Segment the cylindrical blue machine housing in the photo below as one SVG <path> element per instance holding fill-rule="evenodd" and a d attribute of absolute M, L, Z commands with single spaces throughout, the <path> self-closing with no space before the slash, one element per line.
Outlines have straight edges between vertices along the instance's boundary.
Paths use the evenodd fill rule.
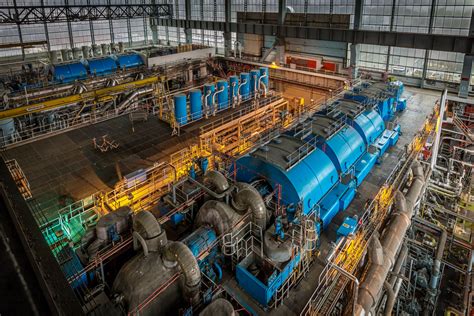
<path fill-rule="evenodd" d="M 256 90 L 257 92 L 259 88 L 258 86 L 258 82 L 260 75 L 260 71 L 258 70 L 251 70 L 250 75 L 250 94 L 252 95 L 256 93 Z"/>
<path fill-rule="evenodd" d="M 238 96 L 238 92 L 239 80 L 238 76 L 230 76 L 229 79 L 230 90 L 230 94 L 231 100 L 233 100 Z"/>
<path fill-rule="evenodd" d="M 282 193 L 281 197 L 285 204 L 292 204 L 296 205 L 303 200 L 303 213 L 307 214 L 331 188 L 339 179 L 337 170 L 329 157 L 321 149 L 316 149 L 302 160 L 287 171 L 281 164 L 275 163 L 281 161 L 286 163 L 286 157 L 305 143 L 288 136 L 280 136 L 277 140 L 266 145 L 266 149 L 259 149 L 252 154 L 241 158 L 237 160 L 237 180 L 249 183 L 259 178 L 265 178 L 274 189 L 281 184 Z M 267 160 L 265 157 L 271 157 L 272 161 Z M 248 171 L 254 171 L 254 173 Z"/>
<path fill-rule="evenodd" d="M 228 82 L 225 80 L 221 80 L 217 82 L 217 90 L 220 91 L 217 95 L 218 110 L 222 110 L 228 108 L 229 104 L 229 97 Z"/>
<path fill-rule="evenodd" d="M 212 84 L 205 84 L 204 87 L 205 105 L 210 109 L 212 109 L 213 105 L 213 95 L 215 91 L 215 86 Z M 210 95 L 209 93 L 210 91 Z"/>
<path fill-rule="evenodd" d="M 334 163 L 339 172 L 346 173 L 349 169 L 365 151 L 366 147 L 362 138 L 359 134 L 353 127 L 346 125 L 343 129 L 334 135 L 323 144 L 318 146 L 323 149 Z"/>
<path fill-rule="evenodd" d="M 269 72 L 267 67 L 260 67 L 259 69 L 260 71 L 261 81 L 265 86 L 267 89 L 268 91 L 269 87 Z M 260 89 L 260 88 L 261 87 L 257 88 Z"/>
<path fill-rule="evenodd" d="M 174 102 L 175 110 L 174 108 L 175 114 L 175 118 L 178 125 L 183 125 L 187 123 L 187 112 L 186 95 L 184 94 L 178 94 L 174 96 Z"/>
<path fill-rule="evenodd" d="M 217 238 L 215 231 L 211 228 L 205 227 L 201 227 L 196 230 L 190 235 L 183 240 L 183 243 L 187 245 L 195 257 L 197 257 L 202 253 L 210 249 Z"/>
<path fill-rule="evenodd" d="M 242 97 L 242 99 L 244 99 L 248 98 L 250 91 L 250 74 L 248 73 L 240 73 L 240 79 L 241 85 L 240 90 L 239 92 Z"/>
<path fill-rule="evenodd" d="M 85 66 L 79 62 L 74 63 L 57 65 L 54 68 L 53 76 L 55 81 L 59 81 L 65 83 L 72 82 L 79 79 L 86 79 L 88 74 Z"/>
<path fill-rule="evenodd" d="M 126 54 L 128 55 L 124 55 L 118 56 L 117 61 L 121 69 L 128 69 L 138 67 L 142 65 L 144 65 L 144 63 L 140 55 L 136 54 Z"/>
<path fill-rule="evenodd" d="M 91 75 L 101 76 L 110 74 L 116 71 L 117 69 L 117 65 L 115 61 L 115 60 L 110 57 L 106 57 L 106 58 L 88 60 L 89 70 Z"/>
<path fill-rule="evenodd" d="M 201 90 L 197 89 L 192 89 L 189 94 L 190 98 L 190 117 L 192 121 L 195 120 L 202 118 L 202 95 Z"/>
<path fill-rule="evenodd" d="M 356 117 L 353 121 L 352 125 L 362 137 L 366 145 L 371 145 L 376 139 L 378 137 L 382 134 L 385 128 L 384 123 L 379 113 L 374 110 L 367 110 Z"/>

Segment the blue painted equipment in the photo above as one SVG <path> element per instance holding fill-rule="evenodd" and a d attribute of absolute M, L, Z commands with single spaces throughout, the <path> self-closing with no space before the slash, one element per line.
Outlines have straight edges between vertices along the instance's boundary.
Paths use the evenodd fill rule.
<path fill-rule="evenodd" d="M 405 99 L 399 99 L 399 101 L 397 103 L 397 111 L 400 112 L 406 109 L 407 104 L 407 100 Z"/>
<path fill-rule="evenodd" d="M 117 68 L 117 64 L 116 64 L 115 60 L 110 57 L 105 57 L 107 58 L 104 58 L 88 60 L 89 71 L 91 75 L 100 76 L 108 75 L 114 72 L 116 72 Z"/>
<path fill-rule="evenodd" d="M 120 69 L 128 69 L 138 67 L 144 65 L 143 59 L 142 59 L 140 55 L 136 54 L 128 54 L 124 55 L 121 55 L 117 57 L 117 62 Z"/>
<path fill-rule="evenodd" d="M 204 86 L 204 90 L 205 102 L 204 102 L 206 107 L 205 111 L 212 111 L 214 105 L 213 102 L 213 95 L 215 91 L 215 86 L 212 84 L 205 84 Z"/>
<path fill-rule="evenodd" d="M 230 88 L 229 86 L 230 92 L 230 96 L 232 103 L 238 96 L 238 91 L 239 81 L 239 77 L 237 76 L 230 76 L 229 78 L 229 82 Z"/>
<path fill-rule="evenodd" d="M 248 98 L 250 93 L 250 74 L 248 73 L 240 73 L 240 79 L 241 85 L 240 90 L 239 92 L 242 97 L 242 100 L 244 100 Z"/>
<path fill-rule="evenodd" d="M 199 257 L 199 255 L 207 250 L 213 245 L 217 238 L 215 231 L 211 228 L 205 227 L 200 227 L 182 241 L 184 243 L 187 245 L 195 257 Z"/>
<path fill-rule="evenodd" d="M 261 82 L 262 82 L 268 90 L 269 87 L 269 72 L 267 67 L 260 67 L 259 69 L 261 78 Z M 260 87 L 257 88 L 260 89 Z M 264 76 L 265 75 L 267 76 Z M 263 76 L 265 77 L 262 77 Z"/>
<path fill-rule="evenodd" d="M 191 90 L 189 95 L 190 97 L 190 117 L 191 121 L 197 120 L 202 118 L 202 95 L 201 90 L 197 89 L 192 89 L 194 90 Z"/>
<path fill-rule="evenodd" d="M 218 110 L 222 110 L 228 108 L 229 104 L 229 99 L 228 82 L 225 80 L 221 80 L 217 82 L 217 90 L 222 92 L 217 93 L 217 102 Z"/>
<path fill-rule="evenodd" d="M 81 62 L 75 62 L 77 63 L 63 64 L 54 66 L 53 72 L 53 76 L 54 80 L 60 82 L 65 83 L 69 83 L 78 80 L 87 78 L 88 73 L 86 68 Z"/>
<path fill-rule="evenodd" d="M 205 174 L 208 168 L 209 162 L 210 161 L 206 158 L 201 158 L 200 161 L 200 165 L 202 173 Z"/>
<path fill-rule="evenodd" d="M 357 227 L 358 221 L 357 217 L 346 217 L 340 227 L 338 228 L 337 233 L 337 241 L 338 241 L 342 238 L 346 237 L 355 233 Z"/>
<path fill-rule="evenodd" d="M 250 73 L 250 94 L 253 95 L 258 91 L 259 87 L 258 88 L 258 83 L 260 75 L 260 71 L 256 69 L 257 70 L 251 70 Z"/>
<path fill-rule="evenodd" d="M 184 94 L 178 94 L 174 96 L 174 107 L 175 119 L 178 125 L 183 125 L 187 123 L 187 110 L 186 95 Z"/>
<path fill-rule="evenodd" d="M 87 287 L 88 279 L 88 275 L 90 278 L 94 274 L 83 273 L 79 275 L 76 274 L 84 268 L 77 255 L 75 251 L 68 246 L 60 250 L 56 257 L 61 258 L 67 258 L 67 260 L 61 262 L 61 269 L 65 275 L 66 279 L 73 277 L 75 277 L 71 284 L 70 284 L 73 289 L 82 288 Z"/>
<path fill-rule="evenodd" d="M 282 220 L 281 216 L 278 216 L 275 220 L 275 229 L 274 236 L 278 238 L 280 238 L 280 240 L 284 240 L 285 233 L 284 232 L 283 227 Z"/>
<path fill-rule="evenodd" d="M 238 284 L 258 302 L 266 308 L 276 292 L 285 282 L 290 276 L 293 271 L 297 266 L 301 258 L 301 254 L 298 253 L 278 271 L 275 268 L 266 280 L 259 276 L 263 274 L 260 271 L 263 261 L 256 253 L 253 252 L 249 255 L 238 264 L 236 268 L 236 277 Z"/>
<path fill-rule="evenodd" d="M 170 219 L 171 223 L 175 226 L 176 226 L 181 223 L 184 219 L 184 214 L 178 212 L 174 214 L 170 217 Z"/>

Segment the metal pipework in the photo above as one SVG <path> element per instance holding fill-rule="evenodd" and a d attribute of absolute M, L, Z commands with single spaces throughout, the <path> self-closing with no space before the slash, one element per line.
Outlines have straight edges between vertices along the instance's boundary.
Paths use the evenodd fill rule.
<path fill-rule="evenodd" d="M 242 86 L 247 84 L 247 80 L 246 79 L 242 81 L 243 82 L 239 84 L 238 89 L 238 103 L 242 102 L 241 101 L 241 93 L 240 91 Z"/>
<path fill-rule="evenodd" d="M 266 85 L 262 82 L 262 79 L 267 77 L 267 76 L 266 72 L 265 74 L 259 77 L 258 82 L 258 86 L 263 86 L 263 90 L 264 90 L 263 96 L 266 97 L 267 93 L 267 89 Z"/>
<path fill-rule="evenodd" d="M 212 92 L 210 89 L 204 97 L 203 96 L 204 100 L 204 103 L 203 101 L 204 105 L 205 111 L 204 110 L 206 120 L 208 117 L 208 106 L 207 101 L 209 96 L 210 96 Z"/>
<path fill-rule="evenodd" d="M 228 232 L 241 217 L 227 204 L 223 202 L 214 200 L 209 200 L 203 204 L 198 213 L 195 220 L 195 227 L 205 226 L 212 227 L 215 231 L 218 236 L 220 236 L 225 233 Z"/>
<path fill-rule="evenodd" d="M 214 93 L 212 98 L 213 102 L 214 109 L 213 110 L 213 116 L 215 116 L 217 107 L 216 104 L 216 96 L 224 91 L 225 89 L 223 86 L 222 88 Z"/>
<path fill-rule="evenodd" d="M 205 181 L 211 183 L 216 189 L 217 193 L 222 193 L 229 189 L 230 186 L 227 179 L 223 174 L 218 171 L 214 170 L 208 170 L 205 175 Z"/>
<path fill-rule="evenodd" d="M 232 203 L 233 207 L 238 211 L 245 212 L 249 209 L 251 210 L 253 222 L 264 230 L 266 227 L 267 221 L 266 217 L 267 211 L 264 200 L 260 194 L 253 186 L 249 185 L 243 185 L 243 183 L 239 183 L 237 186 L 241 189 L 233 196 Z"/>
<path fill-rule="evenodd" d="M 167 239 L 166 232 L 162 230 L 161 226 L 155 217 L 150 212 L 146 211 L 141 211 L 134 216 L 133 223 L 133 246 L 134 250 L 138 250 L 140 245 L 143 250 L 145 257 L 151 252 L 157 252 L 167 243 Z"/>
<path fill-rule="evenodd" d="M 441 234 L 440 238 L 438 242 L 437 251 L 435 259 L 433 266 L 432 274 L 430 282 L 430 289 L 434 291 L 438 285 L 440 274 L 441 273 L 440 268 L 447 239 L 447 231 L 443 228 L 441 228 Z"/>
<path fill-rule="evenodd" d="M 237 56 L 236 54 L 238 50 L 238 54 L 240 60 L 241 58 L 241 45 L 242 45 L 239 41 L 235 41 L 234 44 L 235 48 L 234 46 L 234 58 L 238 57 Z"/>
<path fill-rule="evenodd" d="M 387 291 L 387 300 L 385 304 L 385 308 L 384 313 L 385 316 L 391 316 L 392 312 L 395 302 L 396 297 L 397 297 L 401 282 L 398 281 L 402 280 L 397 276 L 400 272 L 402 266 L 407 256 L 408 252 L 408 247 L 405 245 L 403 245 L 393 269 L 393 276 L 390 282 L 385 282 L 384 285 Z"/>
<path fill-rule="evenodd" d="M 237 96 L 233 96 L 232 103 L 232 108 L 236 108 L 235 107 L 236 100 L 238 103 L 238 98 L 239 92 L 237 92 Z M 232 93 L 233 95 L 234 88 L 236 85 L 236 84 L 234 81 L 231 85 L 232 91 L 231 89 Z M 239 91 L 239 88 L 238 89 Z"/>
<path fill-rule="evenodd" d="M 189 248 L 184 243 L 177 241 L 168 244 L 163 253 L 163 263 L 169 267 L 173 267 L 178 264 L 185 278 L 185 296 L 193 303 L 199 302 L 199 294 L 201 278 L 201 274 L 197 260 Z"/>
<path fill-rule="evenodd" d="M 414 178 L 410 188 L 405 196 L 398 190 L 395 195 L 395 211 L 392 215 L 390 226 L 386 229 L 381 243 L 376 236 L 372 241 L 374 246 L 371 253 L 371 263 L 368 269 L 364 282 L 361 284 L 356 308 L 354 315 L 369 315 L 370 311 L 377 301 L 384 283 L 390 270 L 393 265 L 398 250 L 403 243 L 403 239 L 410 225 L 416 202 L 422 191 L 425 183 L 423 168 L 419 162 L 415 161 L 412 166 Z"/>
<path fill-rule="evenodd" d="M 116 110 L 116 113 L 120 113 L 124 107 L 125 108 L 131 101 L 132 103 L 133 99 L 140 95 L 148 93 L 153 92 L 154 89 L 152 88 L 145 88 L 147 89 L 142 89 L 135 91 L 128 97 L 123 101 L 120 103 Z"/>

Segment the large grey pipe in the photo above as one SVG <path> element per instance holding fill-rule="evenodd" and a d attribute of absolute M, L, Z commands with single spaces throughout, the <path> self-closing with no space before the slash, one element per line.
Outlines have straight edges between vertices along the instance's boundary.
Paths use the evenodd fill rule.
<path fill-rule="evenodd" d="M 177 241 L 168 244 L 163 253 L 163 261 L 166 266 L 173 266 L 178 264 L 185 278 L 185 296 L 193 303 L 199 302 L 199 293 L 200 289 L 201 275 L 197 260 L 189 248 L 184 243 Z"/>
<path fill-rule="evenodd" d="M 206 172 L 205 177 L 205 181 L 211 183 L 215 188 L 217 192 L 218 193 L 222 193 L 228 189 L 229 189 L 229 184 L 227 178 L 221 173 L 217 171 L 213 170 L 210 170 Z"/>
<path fill-rule="evenodd" d="M 395 195 L 395 212 L 392 214 L 391 221 L 385 232 L 381 242 L 379 242 L 377 237 L 373 237 L 372 247 L 375 248 L 371 253 L 371 262 L 364 280 L 360 287 L 356 308 L 354 315 L 369 315 L 370 311 L 377 301 L 385 281 L 390 270 L 393 265 L 398 250 L 403 243 L 403 239 L 411 223 L 411 218 L 413 214 L 415 204 L 423 188 L 425 182 L 423 170 L 421 164 L 415 160 L 412 166 L 413 175 L 414 177 L 410 188 L 405 197 L 399 190 Z M 380 248 L 383 251 L 381 256 Z"/>
<path fill-rule="evenodd" d="M 161 226 L 153 214 L 148 211 L 141 211 L 134 216 L 133 223 L 133 244 L 134 250 L 138 250 L 140 246 L 143 250 L 145 257 L 151 252 L 156 252 L 158 251 L 167 244 L 167 240 L 166 231 L 162 230 Z"/>
<path fill-rule="evenodd" d="M 220 201 L 213 200 L 209 200 L 203 204 L 196 216 L 195 223 L 196 227 L 204 226 L 208 226 L 213 228 L 219 236 L 231 230 L 234 225 L 241 217 L 228 205 Z"/>
<path fill-rule="evenodd" d="M 264 200 L 258 191 L 253 186 L 239 182 L 238 186 L 240 189 L 234 196 L 232 202 L 233 206 L 237 210 L 241 212 L 245 212 L 249 209 L 251 210 L 253 222 L 264 230 L 265 230 L 267 222 L 266 218 L 267 212 Z"/>

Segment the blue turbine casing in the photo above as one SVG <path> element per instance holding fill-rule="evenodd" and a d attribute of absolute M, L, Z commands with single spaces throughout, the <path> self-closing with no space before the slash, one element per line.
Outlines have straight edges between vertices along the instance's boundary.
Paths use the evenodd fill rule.
<path fill-rule="evenodd" d="M 182 241 L 183 243 L 187 245 L 195 257 L 198 257 L 202 253 L 210 248 L 217 239 L 216 233 L 212 228 L 204 227 L 200 227 Z"/>
<path fill-rule="evenodd" d="M 218 110 L 222 110 L 228 108 L 229 104 L 229 97 L 228 82 L 225 80 L 221 80 L 217 82 L 217 89 L 219 92 L 222 88 L 224 90 L 218 94 L 217 95 Z"/>
<path fill-rule="evenodd" d="M 213 106 L 213 95 L 215 91 L 215 86 L 212 84 L 205 84 L 204 86 L 204 90 L 205 102 L 208 108 L 212 108 Z M 211 92 L 208 97 L 207 94 L 210 92 L 209 91 Z"/>
<path fill-rule="evenodd" d="M 129 54 L 125 55 L 121 55 L 117 57 L 117 62 L 120 68 L 123 69 L 128 69 L 138 67 L 144 65 L 144 63 L 140 55 L 136 54 Z"/>
<path fill-rule="evenodd" d="M 272 142 L 266 145 L 269 151 L 265 152 L 262 148 L 255 150 L 251 155 L 245 156 L 237 160 L 237 180 L 249 183 L 258 178 L 266 178 L 274 190 L 279 183 L 282 189 L 282 201 L 286 204 L 297 204 L 303 200 L 303 213 L 308 213 L 313 207 L 331 188 L 338 180 L 338 174 L 334 165 L 328 156 L 320 150 L 316 149 L 297 164 L 287 171 L 284 166 L 286 163 L 286 156 L 290 154 L 304 144 L 301 140 L 284 135 L 278 138 L 279 143 Z"/>
<path fill-rule="evenodd" d="M 179 125 L 183 125 L 187 123 L 187 112 L 186 95 L 184 94 L 179 94 L 174 96 L 174 102 L 175 110 L 174 108 L 175 114 L 175 119 L 178 124 Z"/>
<path fill-rule="evenodd" d="M 264 84 L 268 91 L 269 87 L 269 72 L 267 67 L 259 67 L 260 75 L 262 77 L 261 82 Z M 263 77 L 262 76 L 266 75 L 267 76 Z M 260 90 L 260 87 L 259 88 Z"/>
<path fill-rule="evenodd" d="M 242 97 L 242 99 L 244 99 L 248 98 L 250 91 L 250 74 L 248 73 L 240 73 L 240 80 L 242 87 L 241 85 L 240 90 L 239 92 Z M 245 81 L 245 85 L 244 83 Z"/>
<path fill-rule="evenodd" d="M 197 120 L 201 118 L 202 118 L 202 95 L 201 90 L 197 89 L 192 89 L 189 94 L 190 98 L 190 117 L 191 121 Z"/>
<path fill-rule="evenodd" d="M 257 90 L 258 92 L 259 87 L 257 86 L 260 75 L 260 71 L 258 70 L 251 70 L 250 73 L 250 94 L 252 95 L 256 93 Z"/>
<path fill-rule="evenodd" d="M 88 60 L 89 70 L 91 75 L 101 76 L 110 74 L 116 71 L 117 69 L 117 65 L 114 59 L 110 58 L 111 57 L 107 57 L 105 58 Z"/>
<path fill-rule="evenodd" d="M 376 111 L 372 110 L 367 110 L 356 117 L 352 122 L 353 126 L 362 137 L 366 145 L 371 145 L 376 139 L 378 137 L 382 134 L 385 128 L 384 122 L 381 117 Z"/>
<path fill-rule="evenodd" d="M 232 101 L 238 96 L 238 92 L 239 80 L 238 76 L 230 76 L 229 78 L 229 82 L 230 96 Z"/>
<path fill-rule="evenodd" d="M 331 159 L 339 172 L 346 173 L 348 170 L 364 152 L 366 148 L 363 139 L 355 129 L 349 125 L 345 125 L 342 129 L 322 144 L 318 144 L 318 147 L 322 149 Z"/>
<path fill-rule="evenodd" d="M 77 63 L 63 64 L 54 66 L 53 73 L 53 77 L 55 81 L 59 81 L 65 83 L 73 82 L 73 81 L 87 78 L 88 73 L 86 67 L 82 63 L 78 62 Z"/>

